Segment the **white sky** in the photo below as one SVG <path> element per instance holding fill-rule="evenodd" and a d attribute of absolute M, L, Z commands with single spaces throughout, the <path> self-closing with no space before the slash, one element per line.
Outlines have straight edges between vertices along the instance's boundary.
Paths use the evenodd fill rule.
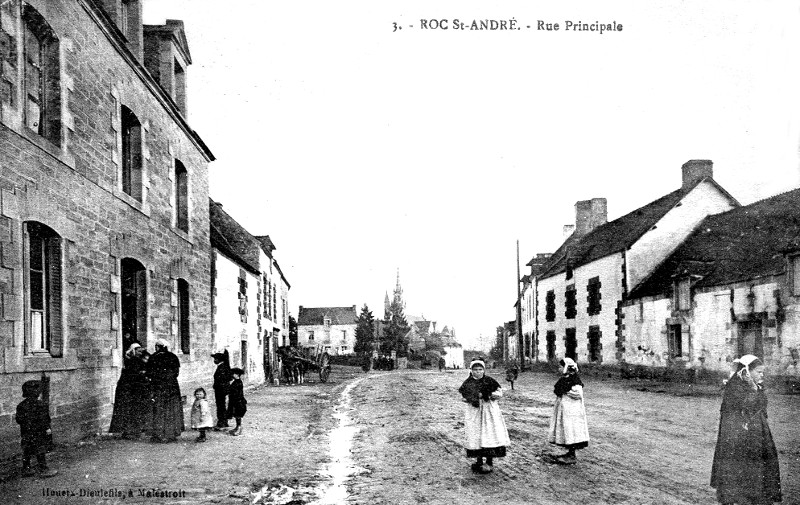
<path fill-rule="evenodd" d="M 253 234 L 270 234 L 277 247 L 276 256 L 292 287 L 289 306 L 341 306 L 366 304 L 382 318 L 384 293 L 392 291 L 398 266 L 408 312 L 455 327 L 459 340 L 471 348 L 482 334 L 487 345 L 497 325 L 514 318 L 515 240 L 520 241 L 522 271 L 535 252 L 552 252 L 561 244 L 562 225 L 574 222 L 574 202 L 594 197 L 607 197 L 610 221 L 679 187 L 681 164 L 692 158 L 713 159 L 715 179 L 744 204 L 800 186 L 800 6 L 790 1 L 479 1 L 375 1 L 145 0 L 145 23 L 183 18 L 194 64 L 189 69 L 189 120 L 218 158 L 210 167 L 211 196 Z M 524 27 L 516 32 L 421 31 L 420 18 L 508 19 L 513 17 Z M 564 32 L 567 19 L 622 23 L 622 33 Z M 561 23 L 561 31 L 547 33 L 523 28 L 541 20 Z M 393 34 L 394 20 L 405 27 Z"/>

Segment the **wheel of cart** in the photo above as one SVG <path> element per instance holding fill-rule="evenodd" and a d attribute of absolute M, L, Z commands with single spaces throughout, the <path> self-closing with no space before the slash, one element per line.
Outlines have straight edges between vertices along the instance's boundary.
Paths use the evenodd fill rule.
<path fill-rule="evenodd" d="M 319 373 L 320 381 L 324 383 L 327 382 L 329 376 L 331 371 L 330 358 L 327 352 L 323 352 L 319 357 L 317 364 L 319 369 Z"/>

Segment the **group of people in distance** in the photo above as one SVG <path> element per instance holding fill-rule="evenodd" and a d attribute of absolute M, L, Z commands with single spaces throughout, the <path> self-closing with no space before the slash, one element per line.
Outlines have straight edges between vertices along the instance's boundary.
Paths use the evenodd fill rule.
<path fill-rule="evenodd" d="M 782 501 L 778 455 L 767 421 L 767 400 L 764 390 L 764 364 L 757 356 L 746 355 L 734 360 L 734 369 L 724 387 L 717 441 L 714 455 L 710 484 L 715 489 L 718 502 L 725 505 L 764 505 Z M 465 408 L 465 445 L 467 458 L 475 459 L 470 468 L 476 473 L 483 474 L 492 473 L 495 458 L 504 457 L 510 442 L 507 429 L 498 402 L 504 396 L 500 384 L 485 373 L 486 366 L 483 359 L 479 358 L 470 362 L 470 374 L 459 389 Z M 555 402 L 548 435 L 548 442 L 563 448 L 566 452 L 551 459 L 555 463 L 569 465 L 577 463 L 576 450 L 588 447 L 589 437 L 582 382 L 578 374 L 578 367 L 574 360 L 565 357 L 561 362 L 560 376 L 554 386 Z"/>

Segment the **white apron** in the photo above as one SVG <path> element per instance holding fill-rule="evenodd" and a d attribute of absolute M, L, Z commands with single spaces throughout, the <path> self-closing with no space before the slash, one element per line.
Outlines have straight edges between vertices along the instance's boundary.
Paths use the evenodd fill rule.
<path fill-rule="evenodd" d="M 589 441 L 588 427 L 583 396 L 582 386 L 576 385 L 570 391 L 580 393 L 580 398 L 574 399 L 565 394 L 560 397 L 557 397 L 552 418 L 550 424 L 550 429 L 548 441 L 553 444 L 566 446 Z"/>
<path fill-rule="evenodd" d="M 481 399 L 477 408 L 465 402 L 465 417 L 466 449 L 473 450 L 484 448 L 504 447 L 510 445 L 510 441 L 504 420 L 497 400 L 485 401 Z M 502 394 L 502 390 L 497 390 L 495 394 Z"/>

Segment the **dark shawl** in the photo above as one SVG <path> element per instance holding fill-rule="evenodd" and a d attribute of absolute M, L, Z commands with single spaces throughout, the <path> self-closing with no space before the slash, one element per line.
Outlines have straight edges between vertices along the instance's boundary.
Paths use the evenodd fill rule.
<path fill-rule="evenodd" d="M 176 355 L 167 350 L 159 350 L 152 355 L 147 365 L 147 374 L 151 381 L 151 387 L 153 403 L 152 416 L 152 436 L 159 438 L 170 439 L 176 438 L 184 429 L 183 410 L 178 379 L 180 363 Z"/>
<path fill-rule="evenodd" d="M 571 390 L 573 386 L 577 385 L 584 386 L 580 379 L 577 373 L 576 373 L 562 375 L 556 383 L 554 387 L 554 394 L 560 397 L 565 394 Z"/>
<path fill-rule="evenodd" d="M 777 451 L 767 421 L 767 397 L 762 389 L 755 390 L 737 375 L 734 375 L 726 385 L 721 406 L 718 438 L 712 467 L 711 486 L 716 489 L 718 501 L 725 503 L 769 503 L 781 501 L 780 475 Z"/>
<path fill-rule="evenodd" d="M 459 389 L 460 394 L 474 407 L 479 407 L 479 398 L 489 402 L 491 393 L 501 388 L 500 385 L 494 378 L 485 375 L 480 380 L 476 379 L 471 375 L 464 381 Z"/>
<path fill-rule="evenodd" d="M 229 391 L 228 414 L 228 418 L 243 418 L 247 410 L 247 402 L 244 397 L 243 388 L 243 382 L 239 379 L 235 379 L 231 382 Z"/>
<path fill-rule="evenodd" d="M 230 382 L 232 378 L 230 371 L 231 369 L 227 357 L 227 352 L 219 364 L 218 364 L 213 376 L 213 388 L 220 393 L 228 393 Z"/>

